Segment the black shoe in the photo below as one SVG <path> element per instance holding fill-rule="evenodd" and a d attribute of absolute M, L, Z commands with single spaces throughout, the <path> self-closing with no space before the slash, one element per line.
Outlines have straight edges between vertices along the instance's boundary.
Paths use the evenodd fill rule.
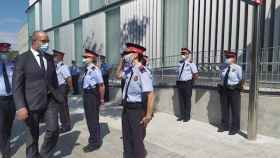
<path fill-rule="evenodd" d="M 178 118 L 177 121 L 181 121 L 185 119 L 182 118 Z"/>
<path fill-rule="evenodd" d="M 83 148 L 83 151 L 86 153 L 91 152 L 100 148 L 101 147 L 100 143 L 99 145 L 91 145 L 89 144 Z"/>
<path fill-rule="evenodd" d="M 65 133 L 71 131 L 71 127 L 62 127 L 59 129 L 59 133 Z"/>
<path fill-rule="evenodd" d="M 2 158 L 11 158 L 10 154 L 3 154 Z"/>
<path fill-rule="evenodd" d="M 189 119 L 184 119 L 183 122 L 189 122 L 191 120 Z"/>
<path fill-rule="evenodd" d="M 219 128 L 217 132 L 221 132 L 228 131 L 228 129 L 226 128 Z"/>
<path fill-rule="evenodd" d="M 239 130 L 231 130 L 230 132 L 229 130 L 229 135 L 234 135 L 239 133 Z"/>

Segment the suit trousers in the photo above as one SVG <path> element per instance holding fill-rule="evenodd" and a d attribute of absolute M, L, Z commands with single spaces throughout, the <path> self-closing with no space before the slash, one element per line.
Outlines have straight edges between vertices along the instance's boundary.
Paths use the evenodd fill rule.
<path fill-rule="evenodd" d="M 0 152 L 2 153 L 3 157 L 4 158 L 10 158 L 10 140 L 12 129 L 13 122 L 15 117 L 15 105 L 12 96 L 6 96 L 8 97 L 1 96 L 0 99 Z"/>
<path fill-rule="evenodd" d="M 124 158 L 145 158 L 146 156 L 146 150 L 144 145 L 144 141 L 146 134 L 146 129 L 143 124 L 140 124 L 141 120 L 142 120 L 145 114 L 145 112 L 143 108 L 133 109 L 124 108 L 122 115 L 122 134 L 123 136 Z"/>
<path fill-rule="evenodd" d="M 26 143 L 26 157 L 29 158 L 49 158 L 53 156 L 50 156 L 52 149 L 54 149 L 57 143 L 59 135 L 58 124 L 58 115 L 57 104 L 52 97 L 48 97 L 48 104 L 47 109 L 35 111 L 31 111 L 29 112 L 29 116 L 25 122 L 26 126 L 27 126 Z M 39 135 L 40 137 L 39 128 L 39 122 L 43 117 L 46 127 L 45 135 L 43 144 L 42 144 L 40 153 L 39 155 L 38 145 Z"/>
<path fill-rule="evenodd" d="M 98 146 L 102 144 L 101 136 L 100 131 L 99 115 L 100 103 L 100 98 L 97 91 L 97 88 L 93 89 L 92 88 L 92 92 L 84 92 L 83 96 L 84 108 L 87 124 L 89 131 L 90 136 L 89 137 L 88 141 L 89 145 L 96 146 Z"/>
<path fill-rule="evenodd" d="M 64 84 L 59 86 L 59 91 L 63 94 L 64 98 L 64 104 L 59 104 L 59 111 L 60 121 L 62 128 L 68 129 L 66 128 L 71 128 L 71 122 L 69 109 L 68 100 L 68 95 L 69 89 L 68 85 Z"/>
<path fill-rule="evenodd" d="M 191 116 L 191 106 L 192 88 L 192 80 L 188 80 L 190 81 L 177 81 L 176 84 L 178 88 L 179 101 L 180 107 L 180 111 L 181 115 L 180 118 L 184 120 L 190 120 Z"/>

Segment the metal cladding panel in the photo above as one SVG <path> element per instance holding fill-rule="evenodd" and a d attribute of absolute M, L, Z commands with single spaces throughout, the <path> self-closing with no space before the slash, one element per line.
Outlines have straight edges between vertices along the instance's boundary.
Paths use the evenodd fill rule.
<path fill-rule="evenodd" d="M 42 24 L 43 30 L 47 29 L 51 27 L 52 27 L 52 0 L 42 0 Z"/>
<path fill-rule="evenodd" d="M 87 18 L 83 20 L 83 48 L 91 49 L 91 50 L 95 51 L 99 54 L 105 55 L 106 47 L 106 38 L 105 34 L 106 32 L 105 17 L 105 13 L 101 13 L 88 18 Z"/>
<path fill-rule="evenodd" d="M 90 4 L 89 0 L 80 0 L 79 3 L 80 15 L 82 15 L 89 12 L 90 8 Z"/>
<path fill-rule="evenodd" d="M 60 28 L 59 31 L 60 38 L 59 36 L 60 42 L 60 46 L 59 46 L 61 51 L 64 52 L 65 52 L 65 54 L 64 58 L 65 64 L 71 64 L 72 59 L 76 58 L 75 57 L 75 51 L 74 28 L 74 24 L 71 24 Z"/>
<path fill-rule="evenodd" d="M 62 15 L 61 13 L 62 17 L 62 22 L 64 22 L 68 20 L 69 20 L 69 0 L 61 0 L 62 6 L 63 6 L 62 9 Z"/>
<path fill-rule="evenodd" d="M 121 6 L 120 16 L 121 24 L 120 29 L 121 27 L 121 45 L 124 49 L 126 42 L 131 42 L 139 44 L 147 48 L 146 54 L 151 58 L 159 58 L 161 50 L 161 0 L 136 0 Z"/>

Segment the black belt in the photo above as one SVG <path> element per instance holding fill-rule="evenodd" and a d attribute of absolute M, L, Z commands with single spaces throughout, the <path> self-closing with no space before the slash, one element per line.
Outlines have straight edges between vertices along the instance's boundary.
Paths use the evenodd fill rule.
<path fill-rule="evenodd" d="M 13 96 L 11 95 L 9 96 L 0 96 L 0 100 L 8 100 L 13 99 Z"/>
<path fill-rule="evenodd" d="M 238 84 L 236 85 L 227 85 L 225 86 L 226 90 L 240 90 L 240 85 Z"/>
<path fill-rule="evenodd" d="M 127 103 L 123 103 L 125 104 L 123 105 L 125 109 L 143 109 L 144 107 L 143 108 L 143 103 L 141 102 L 125 102 Z"/>
<path fill-rule="evenodd" d="M 187 83 L 193 81 L 191 80 L 183 81 L 179 80 L 175 82 L 182 83 Z"/>
<path fill-rule="evenodd" d="M 96 92 L 97 88 L 91 88 L 89 89 L 83 89 L 84 93 L 86 94 L 90 94 Z"/>

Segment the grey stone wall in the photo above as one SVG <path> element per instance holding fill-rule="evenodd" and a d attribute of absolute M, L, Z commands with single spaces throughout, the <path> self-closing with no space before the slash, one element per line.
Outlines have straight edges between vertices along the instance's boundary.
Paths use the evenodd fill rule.
<path fill-rule="evenodd" d="M 208 122 L 213 125 L 216 126 L 220 124 L 221 116 L 221 108 L 219 95 L 217 91 L 213 89 L 199 88 L 194 88 L 193 92 L 192 101 L 192 119 L 205 122 Z M 276 95 L 259 95 L 259 103 L 258 110 L 259 108 L 258 121 L 258 133 L 263 135 L 276 137 L 280 139 L 280 97 Z M 154 90 L 156 91 L 155 108 L 156 111 L 168 113 L 174 115 L 179 115 L 178 96 L 176 88 L 169 87 L 161 88 L 158 87 Z M 241 106 L 241 126 L 242 130 L 247 131 L 248 108 L 249 100 L 249 93 L 242 93 Z M 120 102 L 121 95 L 121 91 L 119 87 L 111 87 L 111 96 L 115 101 Z"/>

